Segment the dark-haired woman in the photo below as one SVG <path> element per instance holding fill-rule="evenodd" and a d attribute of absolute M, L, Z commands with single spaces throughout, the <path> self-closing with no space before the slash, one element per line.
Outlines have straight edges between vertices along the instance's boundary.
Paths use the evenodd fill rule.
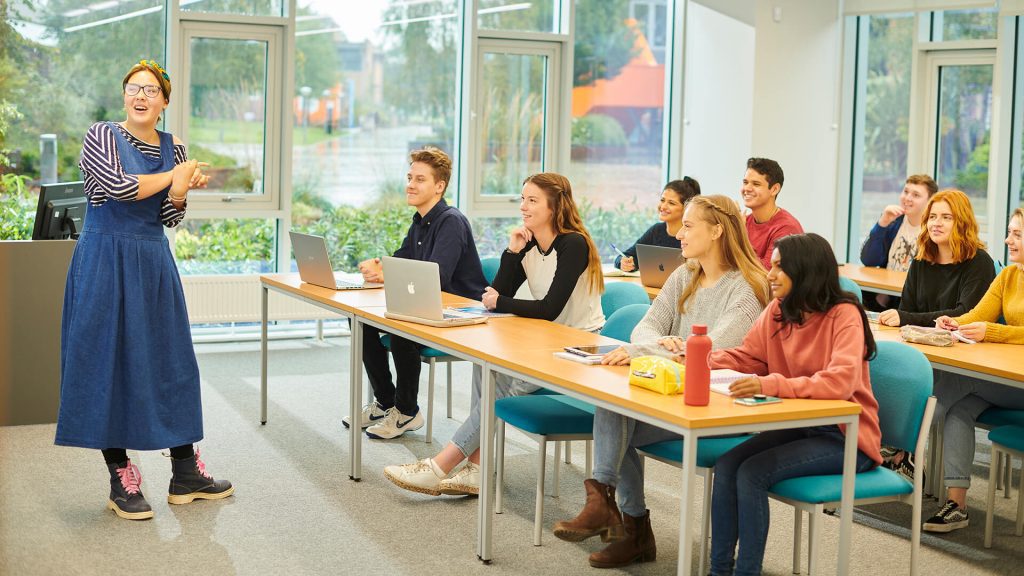
<path fill-rule="evenodd" d="M 681 227 L 685 205 L 691 198 L 700 195 L 700 186 L 697 180 L 687 176 L 680 180 L 674 180 L 667 183 L 664 188 L 658 206 L 658 214 L 659 222 L 651 226 L 634 244 L 624 251 L 625 256 L 617 256 L 614 263 L 616 267 L 625 272 L 631 272 L 637 270 L 639 265 L 636 246 L 639 244 L 679 248 L 679 241 L 676 237 Z"/>
<path fill-rule="evenodd" d="M 735 398 L 763 394 L 787 398 L 842 399 L 860 404 L 856 465 L 857 473 L 869 470 L 881 463 L 878 406 L 870 387 L 868 361 L 875 353 L 875 344 L 863 309 L 853 294 L 841 290 L 838 281 L 838 266 L 828 241 L 815 234 L 796 234 L 779 239 L 773 252 L 768 278 L 774 299 L 765 309 L 739 347 L 712 352 L 710 362 L 713 368 L 728 368 L 757 375 L 734 382 L 730 391 Z M 716 463 L 712 503 L 711 574 L 760 575 L 769 525 L 768 489 L 777 482 L 795 477 L 843 472 L 844 430 L 836 425 L 763 432 L 722 456 Z"/>

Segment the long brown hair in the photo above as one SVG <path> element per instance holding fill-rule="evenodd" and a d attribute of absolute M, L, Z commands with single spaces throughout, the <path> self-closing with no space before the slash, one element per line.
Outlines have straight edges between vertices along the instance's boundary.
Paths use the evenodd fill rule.
<path fill-rule="evenodd" d="M 949 243 L 954 264 L 973 259 L 978 250 L 986 247 L 979 237 L 978 226 L 969 198 L 964 192 L 956 189 L 944 189 L 931 197 L 924 212 L 924 220 L 918 238 L 918 247 L 916 259 L 933 263 L 937 262 L 939 255 L 938 245 L 930 239 L 927 223 L 933 205 L 938 202 L 944 202 L 948 204 L 952 213 L 954 222 L 950 232 Z"/>
<path fill-rule="evenodd" d="M 603 275 L 598 250 L 589 233 L 583 223 L 572 195 L 571 184 L 565 176 L 555 173 L 546 172 L 532 175 L 523 180 L 523 184 L 532 183 L 543 191 L 548 201 L 548 206 L 553 211 L 552 224 L 556 235 L 572 232 L 580 233 L 586 240 L 589 252 L 587 273 L 590 289 L 602 294 L 604 289 Z"/>
<path fill-rule="evenodd" d="M 718 195 L 692 197 L 688 204 L 701 220 L 712 226 L 718 225 L 722 227 L 721 242 L 717 243 L 721 259 L 731 270 L 739 270 L 763 307 L 767 305 L 770 295 L 766 272 L 754 252 L 748 238 L 743 218 L 736 202 L 726 196 Z M 692 272 L 689 283 L 682 292 L 678 304 L 679 314 L 685 313 L 685 304 L 696 293 L 705 274 L 697 259 L 691 259 L 685 264 Z"/>

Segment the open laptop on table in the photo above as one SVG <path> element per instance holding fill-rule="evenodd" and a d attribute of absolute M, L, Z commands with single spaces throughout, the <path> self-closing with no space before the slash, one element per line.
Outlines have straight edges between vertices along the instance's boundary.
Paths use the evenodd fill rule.
<path fill-rule="evenodd" d="M 434 262 L 413 260 L 393 257 L 382 257 L 386 306 L 385 317 L 437 327 L 463 326 L 488 322 L 488 317 L 468 313 L 451 311 L 443 308 L 438 264 Z"/>
<path fill-rule="evenodd" d="M 655 288 L 661 288 L 672 273 L 684 262 L 680 248 L 673 248 L 639 244 L 636 246 L 641 282 L 645 286 Z"/>
<path fill-rule="evenodd" d="M 365 282 L 359 273 L 334 273 L 327 250 L 326 243 L 324 237 L 293 232 L 289 232 L 301 280 L 311 284 L 337 290 L 380 288 L 383 284 Z"/>

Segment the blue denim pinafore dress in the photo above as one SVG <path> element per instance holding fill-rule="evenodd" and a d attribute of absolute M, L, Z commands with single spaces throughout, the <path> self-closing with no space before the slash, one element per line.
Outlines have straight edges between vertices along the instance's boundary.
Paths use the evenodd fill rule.
<path fill-rule="evenodd" d="M 88 206 L 84 229 L 75 248 L 66 283 L 62 324 L 61 365 L 61 398 L 55 444 L 81 447 L 155 450 L 198 442 L 203 435 L 199 376 L 180 279 L 161 222 L 161 206 L 169 188 L 140 201 L 108 201 L 99 206 Z M 160 131 L 160 158 L 150 158 L 131 145 L 116 126 L 111 125 L 122 167 L 127 174 L 151 174 L 169 171 L 175 166 L 172 135 Z"/>

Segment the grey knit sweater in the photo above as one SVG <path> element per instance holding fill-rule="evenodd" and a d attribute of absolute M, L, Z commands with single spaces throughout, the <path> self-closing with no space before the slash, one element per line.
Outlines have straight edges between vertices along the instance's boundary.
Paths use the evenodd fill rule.
<path fill-rule="evenodd" d="M 658 343 L 659 339 L 669 336 L 689 337 L 692 324 L 706 324 L 714 350 L 739 346 L 756 319 L 763 310 L 753 290 L 738 270 L 729 271 L 711 287 L 698 289 L 687 302 L 685 315 L 679 313 L 678 300 L 691 278 L 692 272 L 686 264 L 678 268 L 668 279 L 647 313 L 632 332 L 631 344 L 624 346 L 631 358 L 645 355 L 674 356 Z"/>

